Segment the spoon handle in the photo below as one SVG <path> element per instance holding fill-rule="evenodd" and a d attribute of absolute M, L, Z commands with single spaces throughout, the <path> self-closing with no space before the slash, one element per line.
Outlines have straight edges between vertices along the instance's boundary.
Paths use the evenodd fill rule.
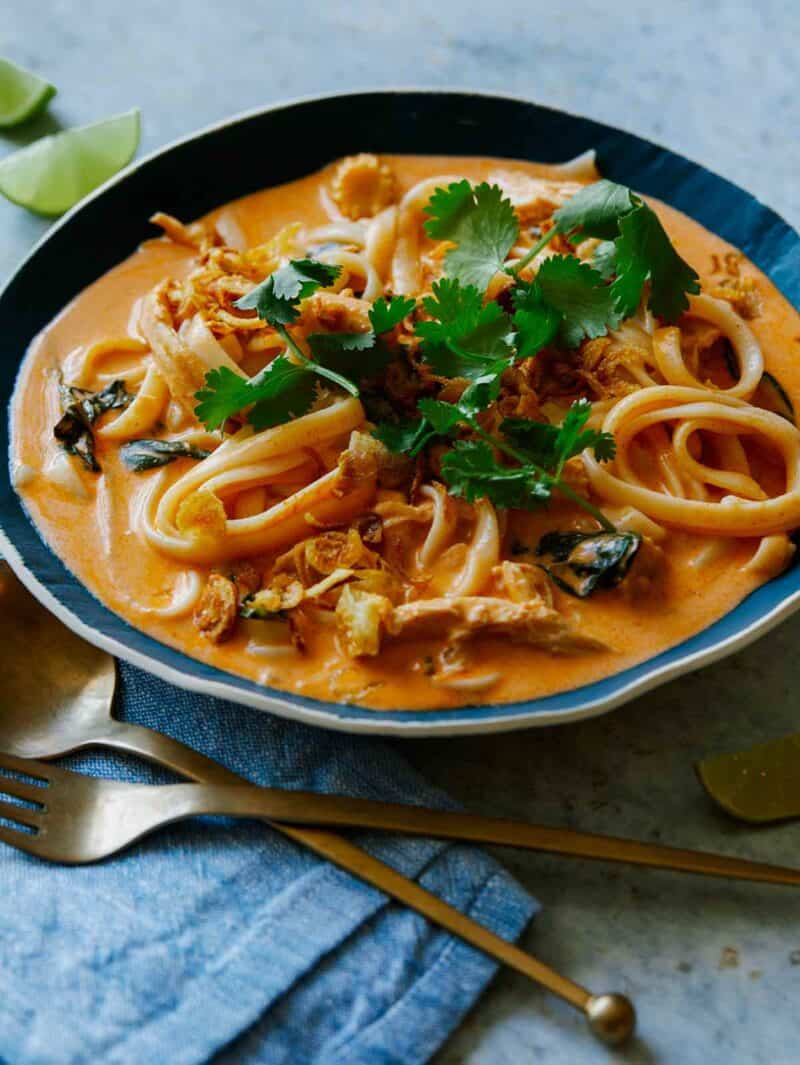
<path fill-rule="evenodd" d="M 589 990 L 541 962 L 534 956 L 502 938 L 337 834 L 319 828 L 297 827 L 269 820 L 271 827 L 408 906 L 485 953 L 544 987 L 584 1014 L 594 1036 L 614 1046 L 626 1041 L 635 1030 L 636 1016 L 633 1006 L 624 996 L 615 994 L 593 995 Z M 202 784 L 219 785 L 237 785 L 246 782 L 239 775 L 169 736 L 135 724 L 113 720 L 106 735 L 98 739 L 98 744 L 141 757 Z"/>
<path fill-rule="evenodd" d="M 112 719 L 106 732 L 94 742 L 100 745 L 143 758 L 163 768 L 167 768 L 180 776 L 187 777 L 198 783 L 220 785 L 237 785 L 250 782 L 221 764 L 166 734 L 135 724 Z"/>

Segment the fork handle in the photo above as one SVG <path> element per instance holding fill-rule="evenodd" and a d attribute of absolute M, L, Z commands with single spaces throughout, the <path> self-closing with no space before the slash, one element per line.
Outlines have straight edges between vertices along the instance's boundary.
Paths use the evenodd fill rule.
<path fill-rule="evenodd" d="M 201 783 L 224 786 L 224 793 L 187 791 L 191 803 L 203 805 L 194 812 L 268 819 L 274 827 L 302 843 L 315 834 L 304 825 L 375 829 L 402 834 L 504 846 L 738 880 L 800 886 L 800 871 L 733 857 L 608 836 L 467 813 L 435 810 L 403 804 L 257 787 L 225 767 L 168 736 L 140 726 L 114 721 L 105 744 L 146 758 Z M 331 840 L 342 838 L 328 833 Z"/>

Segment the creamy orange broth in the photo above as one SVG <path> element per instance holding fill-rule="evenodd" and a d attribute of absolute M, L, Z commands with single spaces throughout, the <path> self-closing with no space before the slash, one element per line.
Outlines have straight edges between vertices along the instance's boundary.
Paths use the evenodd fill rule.
<path fill-rule="evenodd" d="M 183 566 L 146 546 L 128 526 L 128 499 L 143 492 L 154 472 L 133 475 L 120 464 L 117 444 L 97 438 L 97 455 L 103 470 L 101 475 L 81 474 L 90 496 L 82 502 L 39 475 L 19 490 L 29 513 L 55 552 L 107 606 L 152 636 L 214 666 L 268 685 L 326 700 L 349 701 L 380 710 L 452 707 L 471 702 L 504 702 L 534 698 L 586 684 L 640 662 L 689 637 L 731 609 L 762 581 L 739 569 L 757 547 L 757 540 L 730 540 L 722 556 L 699 571 L 691 563 L 708 541 L 701 537 L 672 533 L 666 549 L 666 573 L 652 596 L 632 603 L 620 590 L 596 593 L 590 600 L 577 600 L 557 591 L 557 607 L 585 633 L 602 639 L 612 650 L 559 656 L 499 639 L 482 639 L 474 673 L 500 672 L 501 680 L 478 695 L 439 687 L 424 671 L 423 660 L 440 649 L 434 642 L 387 642 L 377 658 L 354 661 L 337 651 L 333 629 L 322 627 L 312 635 L 306 653 L 260 660 L 244 652 L 249 633 L 238 630 L 228 642 L 212 645 L 196 631 L 190 618 L 164 620 L 146 609 L 164 605 Z M 61 414 L 51 372 L 74 348 L 127 332 L 133 304 L 163 277 L 180 277 L 189 267 L 192 251 L 159 239 L 150 241 L 81 294 L 33 343 L 24 363 L 13 405 L 13 459 L 40 472 L 53 448 L 52 429 Z M 327 171 L 256 193 L 227 206 L 251 246 L 265 240 L 284 225 L 298 219 L 311 226 L 328 221 L 319 197 Z M 766 366 L 779 380 L 800 410 L 800 316 L 754 266 L 743 259 L 741 273 L 757 278 L 764 301 L 764 313 L 749 324 L 764 349 Z M 502 163 L 538 176 L 555 176 L 547 166 L 498 159 L 386 156 L 398 177 L 401 193 L 426 176 L 455 172 L 477 182 Z M 656 202 L 657 210 L 680 254 L 706 279 L 732 247 L 679 212 Z M 529 518 L 534 532 L 554 526 L 552 513 Z M 178 461 L 168 468 L 177 476 L 185 466 Z"/>

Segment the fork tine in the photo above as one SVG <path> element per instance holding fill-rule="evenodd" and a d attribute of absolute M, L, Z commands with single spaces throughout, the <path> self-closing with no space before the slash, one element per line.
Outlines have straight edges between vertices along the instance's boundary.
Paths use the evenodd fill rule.
<path fill-rule="evenodd" d="M 56 768 L 46 763 L 34 760 L 25 759 L 4 753 L 0 753 L 0 769 L 5 769 L 39 779 L 48 784 L 52 778 L 61 773 Z"/>
<path fill-rule="evenodd" d="M 0 795 L 4 794 L 38 804 L 45 805 L 48 790 L 47 786 L 32 784 L 14 777 L 7 776 L 0 771 Z"/>
<path fill-rule="evenodd" d="M 18 850 L 20 850 L 38 857 L 46 857 L 41 852 L 39 837 L 31 834 L 2 825 L 0 825 L 0 842 L 4 843 Z"/>
<path fill-rule="evenodd" d="M 0 800 L 0 817 L 23 824 L 27 825 L 32 828 L 39 828 L 41 823 L 41 815 L 39 811 L 32 810 L 28 807 L 21 806 Z"/>

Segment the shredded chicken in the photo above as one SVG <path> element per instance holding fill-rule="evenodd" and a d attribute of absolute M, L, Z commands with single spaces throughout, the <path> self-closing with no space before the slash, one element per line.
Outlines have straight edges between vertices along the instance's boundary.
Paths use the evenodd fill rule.
<path fill-rule="evenodd" d="M 300 542 L 276 560 L 272 572 L 278 574 L 294 573 L 304 590 L 317 583 L 321 577 L 325 577 L 338 570 L 377 569 L 381 566 L 380 556 L 367 547 L 356 528 L 352 527 L 346 531 L 331 530 Z"/>
<path fill-rule="evenodd" d="M 260 589 L 262 582 L 262 576 L 254 566 L 245 559 L 232 564 L 227 575 L 236 585 L 240 602 Z"/>
<path fill-rule="evenodd" d="M 396 181 L 394 173 L 389 166 L 370 153 L 362 153 L 342 160 L 335 169 L 330 188 L 332 198 L 343 215 L 354 220 L 373 217 L 396 199 Z"/>
<path fill-rule="evenodd" d="M 202 221 L 186 224 L 171 215 L 160 211 L 153 214 L 150 218 L 151 223 L 161 228 L 167 238 L 173 242 L 203 251 L 219 242 L 219 238 L 212 227 Z"/>
<path fill-rule="evenodd" d="M 370 304 L 349 294 L 318 291 L 303 302 L 298 323 L 307 333 L 329 332 L 361 333 L 371 329 L 369 314 Z"/>
<path fill-rule="evenodd" d="M 248 608 L 255 613 L 265 615 L 282 613 L 295 608 L 304 600 L 305 589 L 301 581 L 287 573 L 277 573 L 271 578 L 269 583 L 266 587 L 251 594 L 247 601 Z"/>
<path fill-rule="evenodd" d="M 501 392 L 497 402 L 498 413 L 504 417 L 518 417 L 533 420 L 543 420 L 538 397 L 534 382 L 535 370 L 535 359 L 525 359 L 505 371 L 503 375 Z"/>
<path fill-rule="evenodd" d="M 503 170 L 494 172 L 489 176 L 488 183 L 499 185 L 505 195 L 511 202 L 519 218 L 522 225 L 536 224 L 550 218 L 555 210 L 584 187 L 582 183 L 537 178 L 519 171 L 510 171 Z"/>
<path fill-rule="evenodd" d="M 396 606 L 386 624 L 387 635 L 396 638 L 446 638 L 456 643 L 480 634 L 508 637 L 513 642 L 540 647 L 554 653 L 568 653 L 583 650 L 600 650 L 606 648 L 600 641 L 573 631 L 562 615 L 541 601 L 513 602 L 504 599 L 487 597 L 459 597 L 421 600 Z"/>
<path fill-rule="evenodd" d="M 358 532 L 354 527 L 344 532 L 328 532 L 305 542 L 305 560 L 308 566 L 320 574 L 327 575 L 340 568 L 375 568 L 379 561 L 378 556 L 364 545 Z"/>
<path fill-rule="evenodd" d="M 370 434 L 356 430 L 352 432 L 348 446 L 342 453 L 338 461 L 340 473 L 340 483 L 337 490 L 344 494 L 350 491 L 354 484 L 365 479 L 376 480 L 381 487 L 392 488 L 408 482 L 413 475 L 414 469 L 413 463 L 404 455 L 390 452 L 382 443 Z"/>
<path fill-rule="evenodd" d="M 599 398 L 616 398 L 626 395 L 638 387 L 631 371 L 631 367 L 644 367 L 648 357 L 647 349 L 638 345 L 619 341 L 608 337 L 598 337 L 584 343 L 580 351 L 580 366 L 578 371 L 589 386 L 594 397 Z"/>
<path fill-rule="evenodd" d="M 553 608 L 553 598 L 551 584 L 541 567 L 528 563 L 514 562 L 506 560 L 494 568 L 493 574 L 498 578 L 508 598 L 515 603 L 539 603 L 549 608 Z"/>

